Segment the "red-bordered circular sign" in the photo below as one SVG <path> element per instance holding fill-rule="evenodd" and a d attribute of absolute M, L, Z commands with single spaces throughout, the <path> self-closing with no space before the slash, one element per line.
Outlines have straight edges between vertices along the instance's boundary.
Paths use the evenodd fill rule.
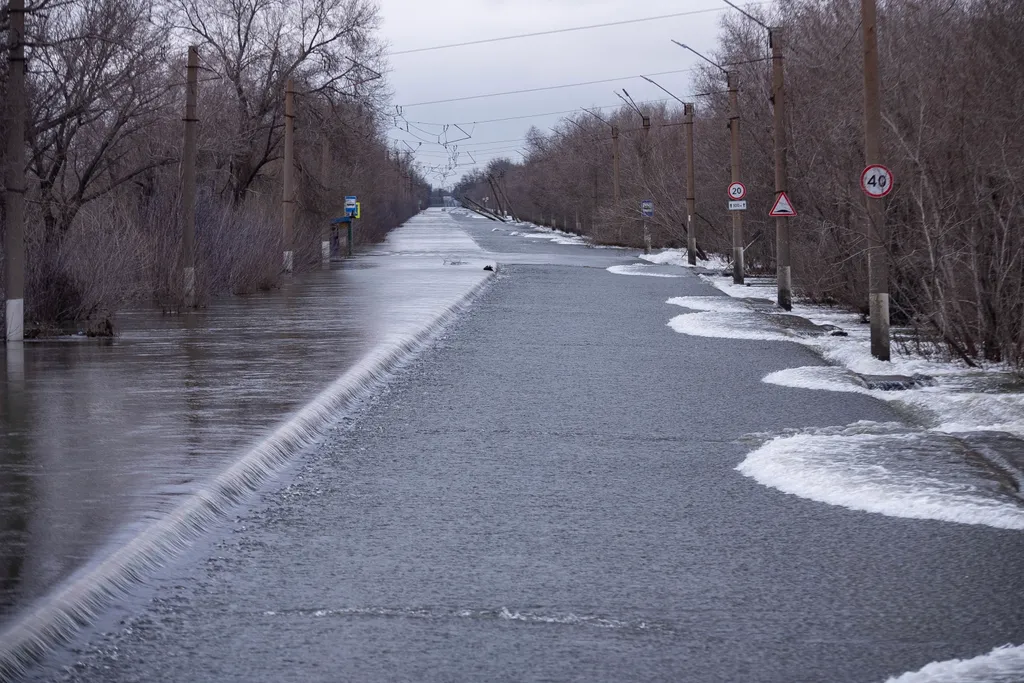
<path fill-rule="evenodd" d="M 878 164 L 874 164 L 866 167 L 862 173 L 860 181 L 862 191 L 871 198 L 881 198 L 887 196 L 893 189 L 894 181 L 892 172 L 885 166 Z"/>
<path fill-rule="evenodd" d="M 728 187 L 728 194 L 731 200 L 738 201 L 744 199 L 747 191 L 745 185 L 740 182 L 733 182 Z"/>

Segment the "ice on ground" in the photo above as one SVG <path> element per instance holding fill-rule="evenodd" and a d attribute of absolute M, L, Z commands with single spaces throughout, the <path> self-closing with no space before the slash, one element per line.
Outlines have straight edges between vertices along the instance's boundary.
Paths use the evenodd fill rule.
<path fill-rule="evenodd" d="M 669 298 L 666 303 L 693 310 L 699 312 L 679 315 L 672 318 L 667 324 L 677 332 L 691 336 L 746 340 L 777 341 L 791 341 L 795 339 L 779 328 L 772 328 L 759 319 L 757 314 L 742 302 L 726 296 L 687 296 Z"/>
<path fill-rule="evenodd" d="M 628 265 L 617 265 L 608 267 L 607 270 L 615 274 L 626 275 L 632 275 L 667 278 L 677 278 L 682 276 L 669 273 L 651 271 L 652 266 L 644 264 L 632 264 Z"/>
<path fill-rule="evenodd" d="M 1013 646 L 1009 644 L 996 648 L 987 654 L 968 659 L 956 659 L 931 663 L 916 671 L 889 678 L 885 683 L 1018 683 L 1024 679 L 1024 646 Z"/>
<path fill-rule="evenodd" d="M 791 337 L 778 330 L 767 329 L 751 323 L 751 316 L 740 313 L 699 312 L 679 315 L 671 319 L 668 324 L 674 331 L 691 336 L 744 340 L 775 341 L 792 341 Z"/>
<path fill-rule="evenodd" d="M 557 244 L 579 246 L 591 246 L 590 240 L 582 236 L 555 229 L 539 226 L 529 223 L 519 222 L 518 224 L 529 231 L 519 230 L 511 232 L 509 236 L 516 236 L 531 239 L 545 239 Z"/>
<path fill-rule="evenodd" d="M 803 498 L 855 510 L 905 518 L 936 520 L 1016 530 L 1024 530 L 1024 510 L 982 462 L 969 457 L 965 446 L 948 435 L 892 423 L 858 422 L 847 426 L 815 429 L 773 438 L 748 456 L 736 469 L 761 484 Z"/>
<path fill-rule="evenodd" d="M 636 255 L 641 259 L 650 263 L 660 265 L 670 265 L 684 267 L 694 267 L 689 264 L 687 249 L 666 249 L 657 253 Z M 707 259 L 697 259 L 697 267 L 705 268 L 709 270 L 726 270 L 732 266 L 724 256 L 717 254 L 709 254 Z"/>
<path fill-rule="evenodd" d="M 742 313 L 754 315 L 750 308 L 742 302 L 727 296 L 682 296 L 668 299 L 666 303 L 697 311 Z"/>

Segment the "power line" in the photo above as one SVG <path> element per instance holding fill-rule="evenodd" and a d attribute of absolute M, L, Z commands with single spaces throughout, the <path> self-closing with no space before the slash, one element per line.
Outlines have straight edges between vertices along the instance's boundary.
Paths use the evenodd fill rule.
<path fill-rule="evenodd" d="M 450 124 L 464 126 L 485 124 L 543 117 L 547 116 L 571 114 L 582 110 L 578 108 L 576 109 L 523 115 L 486 120 L 465 122 L 460 122 L 457 124 Z M 593 107 L 590 108 L 597 110 L 612 109 L 616 109 L 622 106 L 621 103 Z M 408 122 L 423 125 L 443 126 L 447 124 L 417 121 Z M 644 100 L 645 103 L 653 104 L 667 102 L 668 98 L 652 100 Z"/>
<path fill-rule="evenodd" d="M 558 85 L 527 89 L 461 97 L 399 105 L 399 109 L 411 107 L 488 98 L 493 97 L 536 92 L 556 90 L 560 89 L 642 78 L 641 74 L 629 76 Z M 652 73 L 648 76 L 658 76 L 676 74 L 696 71 L 695 67 L 683 69 Z"/>
<path fill-rule="evenodd" d="M 726 8 L 715 7 L 699 10 L 694 10 L 663 15 L 582 26 L 527 33 L 441 45 L 396 51 L 389 53 L 393 56 L 445 49 L 491 43 L 526 38 L 610 27 L 688 16 L 725 11 Z M 769 4 L 766 2 L 757 2 L 752 4 Z"/>

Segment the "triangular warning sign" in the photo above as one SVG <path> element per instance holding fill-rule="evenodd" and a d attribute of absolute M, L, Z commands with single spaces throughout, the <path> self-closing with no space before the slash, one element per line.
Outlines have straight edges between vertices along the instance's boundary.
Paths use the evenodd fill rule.
<path fill-rule="evenodd" d="M 797 216 L 797 213 L 786 193 L 781 192 L 769 214 L 772 217 L 790 217 Z"/>

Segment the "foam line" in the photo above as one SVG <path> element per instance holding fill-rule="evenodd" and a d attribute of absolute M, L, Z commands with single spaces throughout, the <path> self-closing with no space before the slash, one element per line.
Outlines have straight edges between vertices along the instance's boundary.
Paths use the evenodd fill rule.
<path fill-rule="evenodd" d="M 378 388 L 392 373 L 426 347 L 492 280 L 486 276 L 460 299 L 448 307 L 418 332 L 380 346 L 368 353 L 287 421 L 204 488 L 188 498 L 167 515 L 149 526 L 111 555 L 77 572 L 0 633 L 0 681 L 14 680 L 50 650 L 69 641 L 78 629 L 89 624 L 103 607 L 185 549 L 213 524 L 225 518 L 229 510 L 240 503 L 285 467 L 303 449 L 318 441 L 341 414 L 352 411 L 359 400 Z"/>

